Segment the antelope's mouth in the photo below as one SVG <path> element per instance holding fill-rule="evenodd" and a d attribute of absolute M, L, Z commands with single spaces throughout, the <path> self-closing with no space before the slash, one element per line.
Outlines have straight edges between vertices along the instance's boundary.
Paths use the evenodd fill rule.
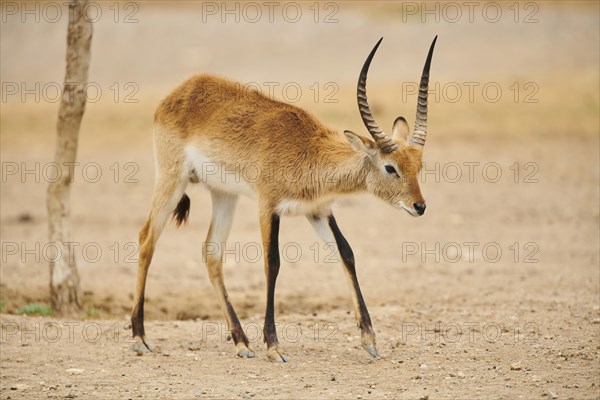
<path fill-rule="evenodd" d="M 412 216 L 415 217 L 417 217 L 422 216 L 412 207 L 406 207 L 404 203 L 401 200 L 396 207 L 401 208 L 403 209 Z"/>

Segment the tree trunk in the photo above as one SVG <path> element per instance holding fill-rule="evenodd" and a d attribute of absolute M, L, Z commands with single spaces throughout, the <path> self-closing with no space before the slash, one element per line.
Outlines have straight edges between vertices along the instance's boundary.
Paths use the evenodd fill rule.
<path fill-rule="evenodd" d="M 77 152 L 79 130 L 85 107 L 86 98 L 84 89 L 87 82 L 90 59 L 90 50 L 92 35 L 92 23 L 84 15 L 89 0 L 70 0 L 67 38 L 66 71 L 64 87 L 58 114 L 57 131 L 57 142 L 54 160 L 56 164 L 62 171 L 61 179 L 48 185 L 47 204 L 49 227 L 49 242 L 57 251 L 56 255 L 50 259 L 50 283 L 51 301 L 53 309 L 60 314 L 70 314 L 80 309 L 80 283 L 74 251 L 76 247 L 72 243 L 70 225 L 70 186 L 73 181 L 73 175 Z"/>

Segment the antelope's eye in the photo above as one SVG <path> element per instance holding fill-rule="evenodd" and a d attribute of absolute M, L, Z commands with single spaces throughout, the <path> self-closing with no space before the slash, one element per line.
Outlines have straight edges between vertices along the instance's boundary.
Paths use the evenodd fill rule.
<path fill-rule="evenodd" d="M 390 165 L 386 165 L 385 168 L 386 172 L 391 173 L 389 174 L 394 174 L 398 176 L 399 176 L 397 172 L 394 167 Z"/>

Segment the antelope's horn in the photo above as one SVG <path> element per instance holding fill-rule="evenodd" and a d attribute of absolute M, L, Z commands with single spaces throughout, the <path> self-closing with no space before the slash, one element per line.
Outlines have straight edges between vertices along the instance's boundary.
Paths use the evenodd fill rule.
<path fill-rule="evenodd" d="M 360 73 L 357 88 L 357 101 L 361 117 L 366 127 L 380 149 L 385 153 L 389 153 L 397 149 L 398 145 L 387 135 L 383 132 L 371 114 L 366 93 L 366 83 L 369 66 L 383 38 L 383 36 L 377 43 L 371 51 L 364 64 Z"/>
<path fill-rule="evenodd" d="M 414 145 L 424 146 L 426 141 L 427 127 L 428 86 L 430 66 L 435 45 L 437 39 L 437 35 L 431 44 L 425 64 L 422 73 L 419 90 L 415 126 L 412 135 L 410 143 Z"/>

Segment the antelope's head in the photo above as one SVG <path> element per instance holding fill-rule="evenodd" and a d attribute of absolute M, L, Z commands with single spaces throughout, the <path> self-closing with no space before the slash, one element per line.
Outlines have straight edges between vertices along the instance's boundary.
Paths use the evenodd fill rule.
<path fill-rule="evenodd" d="M 367 176 L 367 190 L 396 207 L 404 209 L 413 216 L 419 216 L 424 214 L 426 207 L 425 201 L 420 190 L 418 178 L 422 163 L 422 154 L 426 139 L 427 125 L 427 105 L 429 73 L 432 56 L 437 36 L 431 44 L 422 74 L 420 82 L 415 126 L 411 135 L 408 123 L 404 117 L 397 117 L 394 123 L 391 137 L 383 132 L 371 114 L 366 95 L 366 80 L 369 67 L 373 57 L 383 38 L 379 40 L 367 58 L 362 68 L 359 78 L 357 92 L 358 105 L 362 119 L 373 139 L 368 139 L 349 131 L 344 132 L 349 142 L 356 151 L 367 153 L 372 164 Z"/>

